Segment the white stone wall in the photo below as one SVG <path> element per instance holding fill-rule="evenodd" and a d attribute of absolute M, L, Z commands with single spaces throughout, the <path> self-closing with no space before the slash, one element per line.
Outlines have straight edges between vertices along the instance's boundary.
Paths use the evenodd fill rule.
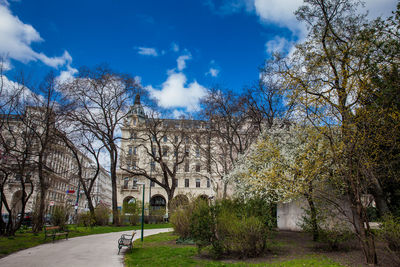
<path fill-rule="evenodd" d="M 299 199 L 288 203 L 278 203 L 277 208 L 277 223 L 278 229 L 283 230 L 297 231 L 301 231 L 300 225 L 302 221 L 302 217 L 304 216 L 304 208 L 309 208 L 304 198 Z"/>

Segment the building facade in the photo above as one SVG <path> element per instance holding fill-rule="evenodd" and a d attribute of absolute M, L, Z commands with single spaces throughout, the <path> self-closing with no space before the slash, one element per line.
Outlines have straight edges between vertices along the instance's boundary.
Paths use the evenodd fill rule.
<path fill-rule="evenodd" d="M 40 120 L 28 119 L 15 115 L 2 115 L 1 120 L 0 163 L 0 176 L 2 183 L 1 193 L 5 199 L 1 204 L 1 214 L 7 213 L 6 204 L 11 211 L 11 216 L 16 217 L 22 210 L 22 196 L 28 197 L 25 208 L 25 213 L 33 213 L 39 204 L 40 188 L 38 169 L 39 160 L 38 155 L 39 140 L 35 138 L 34 131 L 29 131 L 29 127 L 35 127 L 35 131 L 40 132 Z M 58 130 L 52 125 L 52 137 L 42 158 L 42 163 L 45 180 L 44 181 L 47 191 L 45 198 L 46 214 L 52 214 L 56 207 L 65 207 L 72 216 L 76 212 L 88 211 L 87 200 L 79 181 L 77 162 L 71 150 L 66 146 L 65 141 L 57 137 Z M 102 167 L 91 192 L 94 206 L 101 204 L 111 206 L 111 180 L 107 172 Z M 83 177 L 90 177 L 95 171 L 96 164 L 89 158 L 79 151 L 77 151 L 83 167 Z M 28 108 L 24 116 L 33 116 L 38 111 L 33 108 Z"/>
<path fill-rule="evenodd" d="M 144 201 L 149 210 L 160 209 L 168 209 L 168 199 L 175 198 L 183 198 L 187 200 L 199 197 L 207 199 L 220 197 L 221 177 L 212 171 L 209 153 L 213 153 L 212 148 L 212 139 L 206 122 L 196 120 L 172 119 L 160 119 L 155 116 L 145 115 L 143 107 L 140 102 L 138 95 L 121 130 L 122 136 L 118 175 L 118 205 L 121 210 L 125 203 L 129 203 L 139 200 Z M 171 197 L 161 185 L 148 177 L 152 177 L 165 184 L 165 177 L 167 177 L 169 186 L 174 182 L 176 187 Z M 145 189 L 143 193 L 143 183 Z"/>

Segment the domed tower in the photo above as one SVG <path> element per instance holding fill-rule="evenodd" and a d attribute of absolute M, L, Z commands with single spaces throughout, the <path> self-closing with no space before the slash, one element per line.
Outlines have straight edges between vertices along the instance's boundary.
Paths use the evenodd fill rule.
<path fill-rule="evenodd" d="M 130 125 L 135 126 L 140 122 L 141 123 L 145 121 L 146 117 L 143 106 L 141 104 L 140 100 L 140 96 L 138 93 L 135 97 L 134 104 L 130 109 L 128 118 L 130 122 Z"/>

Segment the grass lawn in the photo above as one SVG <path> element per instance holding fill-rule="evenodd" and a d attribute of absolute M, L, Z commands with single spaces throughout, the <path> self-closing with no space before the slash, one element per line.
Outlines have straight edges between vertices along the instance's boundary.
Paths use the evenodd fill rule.
<path fill-rule="evenodd" d="M 16 233 L 15 237 L 0 237 L 0 258 L 17 251 L 28 248 L 36 246 L 44 243 L 51 242 L 51 238 L 47 238 L 44 242 L 44 233 L 34 234 L 27 230 L 21 230 Z M 120 227 L 110 226 L 96 226 L 91 228 L 89 227 L 81 227 L 69 226 L 69 238 L 88 235 L 115 232 L 133 230 L 137 230 L 141 229 L 141 225 L 137 226 L 124 226 Z M 145 229 L 166 228 L 172 227 L 170 224 L 145 224 Z"/>
<path fill-rule="evenodd" d="M 135 241 L 134 246 L 131 253 L 127 252 L 125 259 L 126 266 L 343 266 L 324 256 L 314 255 L 310 254 L 298 259 L 282 261 L 266 262 L 260 262 L 254 263 L 239 261 L 233 261 L 229 262 L 225 261 L 208 260 L 203 258 L 197 257 L 197 247 L 190 245 L 177 245 L 174 241 L 179 237 L 170 233 L 164 233 L 152 236 L 146 237 L 145 236 L 143 245 L 140 240 Z"/>

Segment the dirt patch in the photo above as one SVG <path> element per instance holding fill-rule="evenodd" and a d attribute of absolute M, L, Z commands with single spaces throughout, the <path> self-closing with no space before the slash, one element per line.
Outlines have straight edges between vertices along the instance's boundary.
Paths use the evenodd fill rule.
<path fill-rule="evenodd" d="M 312 255 L 318 255 L 327 257 L 343 265 L 350 266 L 368 266 L 365 262 L 365 258 L 357 240 L 355 239 L 343 244 L 338 251 L 329 251 L 328 247 L 321 243 L 317 243 L 312 241 L 311 235 L 306 233 L 286 231 L 277 231 L 267 245 L 267 249 L 263 256 L 257 258 L 247 259 L 240 259 L 233 257 L 227 257 L 221 260 L 227 263 L 243 262 L 252 263 L 265 263 L 289 260 L 303 258 Z M 378 266 L 397 266 L 390 255 L 386 251 L 382 243 L 376 241 L 377 252 L 379 264 Z M 201 259 L 209 258 L 207 254 L 197 255 L 196 258 Z"/>

